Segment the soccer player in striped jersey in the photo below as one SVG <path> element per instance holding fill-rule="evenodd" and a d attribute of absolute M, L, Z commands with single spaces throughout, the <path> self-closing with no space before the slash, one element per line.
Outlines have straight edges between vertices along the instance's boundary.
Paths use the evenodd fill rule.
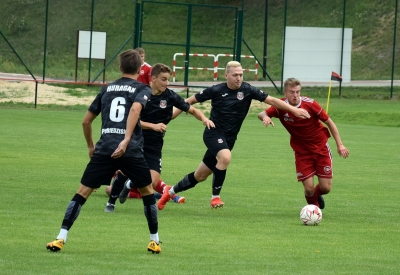
<path fill-rule="evenodd" d="M 309 116 L 306 110 L 299 108 L 295 108 L 263 92 L 257 88 L 243 81 L 243 69 L 240 63 L 236 61 L 231 61 L 227 63 L 225 74 L 226 82 L 215 85 L 204 90 L 188 98 L 187 102 L 191 104 L 211 100 L 211 108 L 210 119 L 215 123 L 215 128 L 205 128 L 203 136 L 203 140 L 207 148 L 206 152 L 201 163 L 195 171 L 186 175 L 181 181 L 170 188 L 166 186 L 166 191 L 158 202 L 158 209 L 160 210 L 164 208 L 166 204 L 174 194 L 187 190 L 194 187 L 200 182 L 204 181 L 213 173 L 211 205 L 211 208 L 216 208 L 223 207 L 224 203 L 220 198 L 220 193 L 225 180 L 226 172 L 231 160 L 231 151 L 233 148 L 242 124 L 247 114 L 253 99 L 281 108 L 291 112 L 297 117 L 308 118 Z M 178 115 L 179 111 L 178 109 L 173 116 Z"/>
<path fill-rule="evenodd" d="M 90 106 L 82 122 L 83 130 L 88 149 L 90 160 L 83 174 L 79 188 L 68 205 L 62 222 L 60 231 L 55 241 L 50 242 L 46 246 L 48 250 L 56 252 L 62 249 L 67 239 L 68 232 L 78 217 L 82 207 L 94 189 L 98 188 L 102 185 L 109 185 L 109 180 L 114 174 L 116 170 L 120 170 L 132 180 L 133 185 L 139 189 L 143 198 L 144 212 L 150 233 L 150 242 L 147 247 L 148 251 L 155 253 L 161 252 L 158 230 L 158 220 L 156 202 L 153 191 L 150 170 L 142 151 L 143 143 L 142 129 L 139 121 L 140 113 L 147 103 L 151 95 L 151 90 L 149 86 L 137 81 L 138 74 L 141 66 L 141 58 L 136 50 L 126 50 L 119 55 L 120 69 L 123 77 L 104 87 L 103 87 Z M 100 140 L 94 144 L 92 133 L 92 122 L 101 113 L 102 122 Z"/>
<path fill-rule="evenodd" d="M 301 85 L 300 81 L 294 78 L 288 78 L 284 84 L 284 92 L 285 98 L 280 99 L 287 104 L 297 108 L 302 108 L 308 111 L 311 116 L 310 119 L 299 119 L 288 112 L 277 107 L 271 106 L 264 111 L 259 113 L 258 117 L 263 123 L 267 127 L 274 124 L 271 119 L 273 117 L 279 118 L 282 124 L 290 134 L 290 145 L 294 151 L 297 180 L 303 183 L 305 198 L 308 204 L 313 204 L 319 206 L 322 210 L 325 206 L 325 202 L 322 196 L 329 193 L 331 189 L 333 172 L 331 151 L 328 142 L 329 137 L 332 135 L 336 143 L 338 155 L 346 159 L 349 155 L 349 151 L 342 143 L 339 132 L 335 124 L 324 110 L 314 99 L 301 96 Z M 318 182 L 314 188 L 314 176 L 317 176 Z M 322 125 L 321 120 L 326 126 Z"/>

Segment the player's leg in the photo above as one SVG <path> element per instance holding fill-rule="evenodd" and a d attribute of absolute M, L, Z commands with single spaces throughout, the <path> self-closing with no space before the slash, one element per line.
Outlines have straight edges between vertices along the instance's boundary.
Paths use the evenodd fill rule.
<path fill-rule="evenodd" d="M 152 181 L 153 189 L 158 193 L 155 193 L 156 197 L 156 199 L 160 199 L 164 191 L 167 186 L 172 187 L 168 185 L 161 179 L 160 178 L 160 174 L 157 175 L 157 177 L 153 177 L 153 173 L 152 171 L 152 175 L 153 183 Z M 182 204 L 185 202 L 185 197 L 174 194 L 171 198 L 175 203 Z M 158 181 L 157 179 L 158 177 Z"/>
<path fill-rule="evenodd" d="M 212 174 L 212 170 L 210 170 L 202 161 L 196 171 L 188 174 L 183 177 L 183 179 L 173 186 L 171 187 L 168 186 L 166 187 L 162 196 L 158 202 L 158 209 L 161 210 L 165 207 L 165 205 L 174 195 L 178 193 L 192 188 L 196 186 L 200 182 L 206 180 L 208 176 Z"/>
<path fill-rule="evenodd" d="M 112 180 L 111 186 L 111 190 L 108 201 L 105 208 L 104 212 L 114 212 L 115 204 L 116 201 L 119 196 L 119 195 L 123 188 L 124 184 L 128 178 L 119 170 L 117 171 L 116 171 L 115 175 Z"/>
<path fill-rule="evenodd" d="M 161 252 L 161 248 L 159 244 L 160 243 L 158 233 L 158 218 L 156 202 L 152 185 L 151 183 L 152 181 L 150 170 L 148 165 L 144 157 L 139 157 L 135 158 L 129 158 L 122 164 L 125 166 L 120 168 L 130 179 L 130 187 L 138 188 L 142 196 L 142 200 L 144 208 L 144 214 L 147 220 L 148 226 L 150 233 L 150 242 L 147 249 L 153 253 L 157 253 Z"/>
<path fill-rule="evenodd" d="M 297 178 L 299 182 L 302 182 L 304 189 L 304 195 L 306 200 L 308 204 L 313 204 L 319 206 L 318 201 L 318 193 L 315 192 L 314 181 L 314 176 L 316 173 L 316 169 L 315 165 L 316 161 L 316 154 L 308 153 L 310 154 L 301 154 L 295 151 L 295 161 Z"/>
<path fill-rule="evenodd" d="M 212 192 L 211 207 L 214 208 L 224 207 L 224 203 L 220 198 L 220 193 L 222 189 L 223 184 L 225 180 L 226 175 L 226 171 L 229 165 L 231 158 L 231 151 L 228 149 L 224 149 L 219 151 L 216 158 L 217 158 L 217 163 L 213 170 L 213 175 L 214 175 L 212 183 Z"/>
<path fill-rule="evenodd" d="M 78 217 L 80 213 L 82 207 L 95 188 L 98 188 L 102 185 L 107 185 L 107 180 L 103 180 L 111 178 L 115 170 L 111 165 L 107 165 L 108 159 L 94 155 L 88 165 L 82 177 L 80 186 L 77 192 L 73 197 L 69 203 L 65 212 L 60 231 L 55 241 L 48 243 L 46 247 L 51 251 L 56 252 L 62 249 L 64 244 L 67 239 L 68 232 Z M 96 164 L 92 164 L 94 160 L 96 160 Z M 97 168 L 101 165 L 102 169 Z"/>
<path fill-rule="evenodd" d="M 152 184 L 153 190 L 161 194 L 164 192 L 164 189 L 166 185 L 160 179 L 160 172 L 152 169 L 151 168 L 150 164 L 150 171 L 152 179 Z"/>
<path fill-rule="evenodd" d="M 147 220 L 150 233 L 150 242 L 147 247 L 148 251 L 153 253 L 157 253 L 161 252 L 160 242 L 158 234 L 158 217 L 155 197 L 153 192 L 153 188 L 151 184 L 143 188 L 138 188 L 141 194 L 144 207 L 144 214 Z"/>
<path fill-rule="evenodd" d="M 68 232 L 79 215 L 81 209 L 84 204 L 94 189 L 85 186 L 81 184 L 78 191 L 71 200 L 68 205 L 62 223 L 60 231 L 55 241 L 48 243 L 46 247 L 49 250 L 56 252 L 62 249 L 67 239 Z"/>
<path fill-rule="evenodd" d="M 315 192 L 317 195 L 318 204 L 321 210 L 325 208 L 325 201 L 323 197 L 323 195 L 327 194 L 330 192 L 332 184 L 332 179 L 330 178 L 324 178 L 318 177 L 319 182 L 315 187 Z"/>
<path fill-rule="evenodd" d="M 105 191 L 108 197 L 109 195 L 110 197 L 112 186 L 112 185 L 108 185 L 110 186 L 106 186 Z M 94 191 L 95 193 L 95 190 Z"/>
<path fill-rule="evenodd" d="M 138 189 L 136 188 L 131 188 L 129 191 L 128 198 L 141 199 L 142 197 Z"/>
<path fill-rule="evenodd" d="M 231 160 L 231 150 L 233 147 L 234 143 L 228 141 L 223 133 L 219 131 L 214 129 L 209 130 L 205 129 L 203 137 L 203 140 L 208 149 L 208 150 L 203 159 L 203 162 L 212 170 L 213 174 L 211 204 L 210 202 L 211 208 L 218 208 L 224 206 L 224 202 L 221 202 L 220 195 L 224 181 L 226 176 L 226 172 Z"/>
<path fill-rule="evenodd" d="M 315 193 L 314 182 L 314 177 L 312 176 L 302 181 L 304 189 L 304 195 L 306 200 L 308 204 L 313 204 L 319 206 L 318 201 L 318 196 L 316 192 Z"/>
<path fill-rule="evenodd" d="M 322 195 L 328 194 L 331 191 L 332 185 L 333 170 L 332 165 L 332 157 L 330 149 L 328 143 L 321 151 L 317 156 L 316 165 L 316 174 L 318 177 L 319 182 L 315 188 L 315 192 L 317 193 L 319 206 L 321 209 L 325 209 L 325 201 Z"/>

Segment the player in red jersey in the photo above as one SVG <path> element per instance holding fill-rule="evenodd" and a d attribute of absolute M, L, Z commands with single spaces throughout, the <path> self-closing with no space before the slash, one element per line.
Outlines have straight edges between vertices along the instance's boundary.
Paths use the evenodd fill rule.
<path fill-rule="evenodd" d="M 151 72 L 151 65 L 150 65 L 146 62 L 145 61 L 145 50 L 142 48 L 136 48 L 135 50 L 138 52 L 141 57 L 142 61 L 142 65 L 141 66 L 139 75 L 137 80 L 148 85 L 150 85 L 151 81 L 152 81 Z"/>
<path fill-rule="evenodd" d="M 290 134 L 290 144 L 294 151 L 297 179 L 303 183 L 305 195 L 307 203 L 317 205 L 322 209 L 326 206 L 322 195 L 330 193 L 332 183 L 332 157 L 328 142 L 328 138 L 332 135 L 337 145 L 337 151 L 341 157 L 346 158 L 349 156 L 349 151 L 343 144 L 340 137 L 339 132 L 335 124 L 332 120 L 319 104 L 313 99 L 306 97 L 300 96 L 301 86 L 300 81 L 294 78 L 288 78 L 284 84 L 284 93 L 286 98 L 280 99 L 292 106 L 307 110 L 311 116 L 310 119 L 297 118 L 291 113 L 272 106 L 263 111 L 258 114 L 258 118 L 262 121 L 264 126 L 274 125 L 271 119 L 273 116 L 279 118 L 282 124 Z M 314 174 L 318 177 L 318 183 L 314 188 Z M 328 127 L 323 127 L 321 121 Z"/>
<path fill-rule="evenodd" d="M 142 198 L 142 196 L 137 188 L 131 188 L 129 192 L 127 198 L 131 198 L 140 199 Z M 175 203 L 182 204 L 185 202 L 185 197 L 176 195 L 172 198 Z M 166 185 L 167 184 L 161 180 L 163 179 L 159 179 L 157 183 L 157 188 L 155 188 L 155 189 L 163 191 Z M 105 192 L 109 197 L 111 194 L 112 185 L 106 186 Z M 154 194 L 156 199 L 160 199 L 162 194 L 162 193 L 155 192 Z M 119 171 L 117 171 L 112 180 L 112 184 L 118 173 L 122 173 Z"/>

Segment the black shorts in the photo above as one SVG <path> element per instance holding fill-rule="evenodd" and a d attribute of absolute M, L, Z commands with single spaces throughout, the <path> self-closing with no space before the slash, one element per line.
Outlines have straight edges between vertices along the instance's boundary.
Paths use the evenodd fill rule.
<path fill-rule="evenodd" d="M 143 155 L 142 154 L 138 154 L 133 157 L 122 157 L 115 159 L 108 155 L 104 155 L 94 154 L 91 159 L 86 168 L 81 179 L 81 183 L 86 186 L 92 188 L 98 188 L 102 185 L 110 185 L 110 180 L 117 170 L 121 170 L 123 174 L 127 176 L 133 183 L 136 188 L 141 188 L 151 184 L 152 180 L 149 167 Z"/>
<path fill-rule="evenodd" d="M 162 165 L 162 155 L 163 141 L 162 139 L 160 140 L 152 140 L 145 142 L 143 149 L 144 151 L 144 156 L 147 162 L 150 169 L 151 170 L 158 171 L 156 172 L 161 173 Z"/>
<path fill-rule="evenodd" d="M 229 140 L 223 132 L 218 130 L 215 128 L 208 129 L 206 128 L 203 134 L 203 141 L 207 148 L 207 150 L 202 160 L 205 165 L 212 171 L 217 163 L 216 157 L 219 151 L 225 149 L 232 150 L 235 142 L 235 140 Z"/>

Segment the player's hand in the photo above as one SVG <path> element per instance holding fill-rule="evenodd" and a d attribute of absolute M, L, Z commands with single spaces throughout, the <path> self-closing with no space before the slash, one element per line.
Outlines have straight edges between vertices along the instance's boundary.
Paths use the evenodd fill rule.
<path fill-rule="evenodd" d="M 93 155 L 95 150 L 95 146 L 93 147 L 89 147 L 88 150 L 89 157 L 90 159 Z"/>
<path fill-rule="evenodd" d="M 299 108 L 294 108 L 296 109 L 296 113 L 295 111 L 294 114 L 296 117 L 305 118 L 310 118 L 310 114 L 305 109 Z"/>
<path fill-rule="evenodd" d="M 341 157 L 346 158 L 349 156 L 349 152 L 347 148 L 343 145 L 339 145 L 337 149 L 338 153 Z"/>
<path fill-rule="evenodd" d="M 269 116 L 266 116 L 264 117 L 262 122 L 265 127 L 267 127 L 271 124 L 273 128 L 274 126 L 274 124 Z"/>
<path fill-rule="evenodd" d="M 206 118 L 206 120 L 205 118 L 202 122 L 204 126 L 205 125 L 209 130 L 212 126 L 212 128 L 215 128 L 215 123 L 214 125 L 213 121 L 210 120 Z"/>
<path fill-rule="evenodd" d="M 121 141 L 117 148 L 113 153 L 111 156 L 113 158 L 118 158 L 122 156 L 126 151 L 127 146 L 129 142 L 129 140 L 127 140 L 123 139 L 125 140 Z"/>
<path fill-rule="evenodd" d="M 166 132 L 167 127 L 168 126 L 163 123 L 157 123 L 159 124 L 154 124 L 153 130 L 157 132 L 163 133 Z"/>

